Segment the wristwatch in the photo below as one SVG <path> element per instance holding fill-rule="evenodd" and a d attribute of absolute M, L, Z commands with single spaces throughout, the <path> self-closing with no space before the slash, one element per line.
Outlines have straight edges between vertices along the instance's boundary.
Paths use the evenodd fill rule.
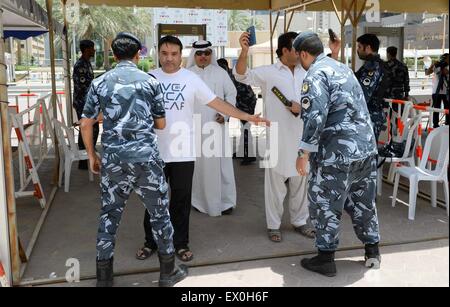
<path fill-rule="evenodd" d="M 304 151 L 303 149 L 299 149 L 298 152 L 298 156 L 299 158 L 303 158 L 304 156 L 308 156 L 309 154 L 309 153 Z"/>

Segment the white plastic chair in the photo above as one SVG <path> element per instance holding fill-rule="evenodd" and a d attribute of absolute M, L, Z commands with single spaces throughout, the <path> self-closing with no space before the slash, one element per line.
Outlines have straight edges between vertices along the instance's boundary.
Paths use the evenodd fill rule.
<path fill-rule="evenodd" d="M 56 135 L 59 145 L 60 158 L 59 175 L 59 187 L 63 186 L 62 185 L 62 176 L 63 170 L 65 175 L 65 182 L 64 191 L 69 193 L 70 179 L 71 167 L 73 162 L 83 160 L 88 160 L 88 156 L 86 150 L 79 150 L 77 145 L 75 142 L 73 130 L 69 128 L 57 120 L 55 119 L 53 120 L 55 128 Z M 89 175 L 89 180 L 93 182 L 93 175 L 89 167 L 88 169 Z M 69 144 L 66 143 L 65 134 L 69 142 Z"/>
<path fill-rule="evenodd" d="M 392 182 L 395 174 L 396 164 L 399 163 L 406 163 L 411 167 L 415 166 L 415 149 L 418 144 L 418 139 L 419 141 L 417 130 L 422 118 L 420 113 L 413 118 L 408 121 L 405 127 L 403 132 L 403 136 L 399 138 L 400 142 L 406 141 L 404 151 L 402 157 L 379 157 L 379 163 L 385 159 L 384 164 L 379 167 L 377 171 L 377 189 L 378 195 L 381 195 L 382 186 L 383 166 L 387 163 L 391 163 L 388 176 L 388 181 Z M 413 141 L 414 136 L 415 137 L 414 146 L 411 146 Z"/>
<path fill-rule="evenodd" d="M 432 131 L 427 137 L 422 158 L 418 167 L 398 167 L 395 172 L 396 173 L 395 178 L 392 206 L 395 207 L 397 196 L 400 176 L 408 177 L 410 182 L 409 201 L 409 209 L 408 218 L 413 221 L 415 217 L 416 200 L 418 189 L 418 181 L 431 181 L 432 199 L 432 206 L 436 208 L 436 188 L 437 182 L 444 182 L 445 204 L 446 202 L 447 215 L 449 215 L 449 190 L 447 172 L 448 174 L 449 150 L 449 126 L 443 126 Z M 429 157 L 437 161 L 436 167 L 433 170 L 429 161 Z"/>

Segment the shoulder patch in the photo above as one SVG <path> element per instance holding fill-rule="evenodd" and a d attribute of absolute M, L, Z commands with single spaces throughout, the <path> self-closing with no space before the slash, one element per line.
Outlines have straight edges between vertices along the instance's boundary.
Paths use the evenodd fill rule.
<path fill-rule="evenodd" d="M 308 93 L 309 89 L 309 84 L 308 82 L 304 82 L 302 88 L 302 94 L 304 94 Z"/>

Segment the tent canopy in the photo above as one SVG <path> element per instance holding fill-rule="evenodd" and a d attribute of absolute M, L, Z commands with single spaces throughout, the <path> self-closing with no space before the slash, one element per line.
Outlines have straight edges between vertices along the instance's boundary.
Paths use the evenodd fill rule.
<path fill-rule="evenodd" d="M 2 2 L 4 35 L 5 38 L 14 37 L 22 40 L 48 32 L 48 17 L 46 12 L 38 3 L 33 0 L 1 0 Z M 54 28 L 56 33 L 62 33 L 62 26 L 54 21 Z"/>
<path fill-rule="evenodd" d="M 333 5 L 331 0 L 241 0 L 163 0 L 80 0 L 80 2 L 90 5 L 97 5 L 122 6 L 131 7 L 135 6 L 140 7 L 160 7 L 183 8 L 221 9 L 230 10 L 272 10 L 277 11 L 297 7 L 300 5 L 309 3 L 306 9 L 310 11 L 334 11 Z M 398 12 L 421 13 L 425 12 L 432 13 L 448 13 L 449 5 L 447 0 L 404 0 L 400 1 L 390 0 L 380 0 L 381 12 Z M 336 4 L 339 10 L 341 6 L 341 0 L 335 0 Z M 365 0 L 356 0 L 361 5 Z"/>

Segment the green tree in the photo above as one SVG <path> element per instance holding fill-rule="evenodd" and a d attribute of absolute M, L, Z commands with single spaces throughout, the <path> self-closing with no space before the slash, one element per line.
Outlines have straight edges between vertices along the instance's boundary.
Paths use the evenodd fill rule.
<path fill-rule="evenodd" d="M 109 57 L 110 44 L 118 32 L 126 31 L 134 34 L 141 38 L 151 32 L 151 19 L 147 9 L 128 8 L 103 6 L 93 6 L 81 5 L 80 9 L 79 24 L 69 26 L 75 26 L 77 37 L 80 39 L 89 39 L 103 42 L 103 47 L 104 53 L 103 57 L 104 61 L 104 66 L 107 70 L 110 66 Z M 60 1 L 54 0 L 53 11 L 53 16 L 58 22 L 63 23 L 62 7 Z M 37 0 L 45 10 L 45 0 Z"/>
<path fill-rule="evenodd" d="M 253 18 L 248 12 L 240 10 L 233 10 L 228 12 L 228 30 L 231 31 L 244 31 L 253 24 Z M 255 27 L 258 31 L 263 29 L 263 24 L 261 20 L 255 19 Z"/>

